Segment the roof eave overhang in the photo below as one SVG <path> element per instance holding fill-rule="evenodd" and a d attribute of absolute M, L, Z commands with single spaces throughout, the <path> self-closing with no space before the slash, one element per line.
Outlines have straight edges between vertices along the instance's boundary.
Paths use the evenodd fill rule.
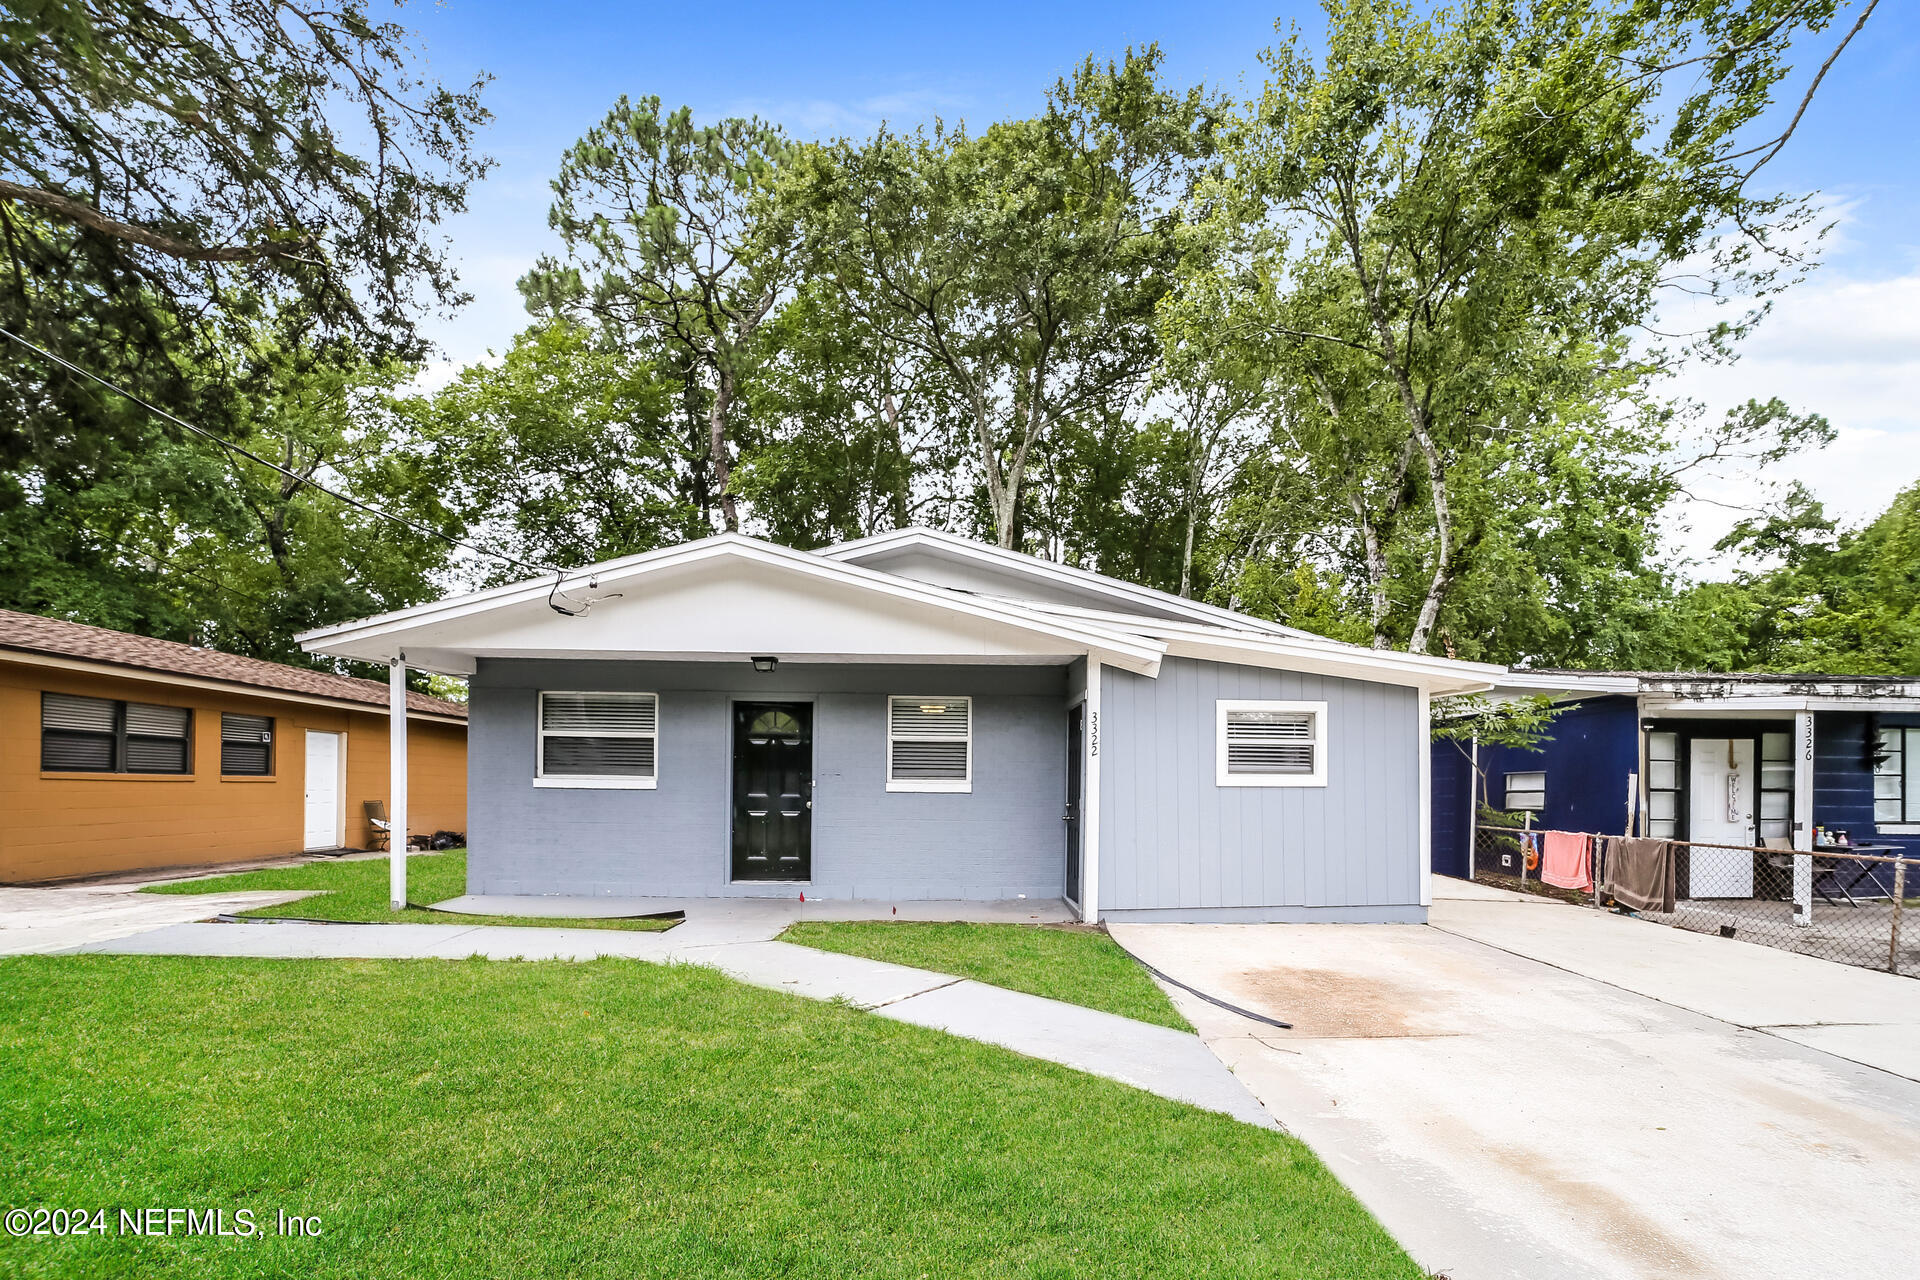
<path fill-rule="evenodd" d="M 715 559 L 731 558 L 861 589 L 892 599 L 908 601 L 947 613 L 992 621 L 1044 639 L 1050 652 L 1065 648 L 1140 674 L 1156 675 L 1166 648 L 1161 642 L 1122 630 L 1052 616 L 1005 603 L 965 597 L 940 588 L 737 535 L 723 535 L 575 571 L 572 581 L 593 580 L 602 591 L 643 580 L 646 576 Z M 366 659 L 370 648 L 389 655 L 405 651 L 423 629 L 538 602 L 554 591 L 554 583 L 539 579 L 302 633 L 295 638 L 307 652 Z M 426 646 L 441 655 L 464 655 L 464 670 L 449 662 L 422 668 L 469 675 L 473 655 L 485 646 L 467 648 L 438 639 Z"/>
<path fill-rule="evenodd" d="M 1211 637 L 1186 633 L 1168 637 L 1168 655 L 1314 673 L 1418 689 L 1430 695 L 1444 696 L 1484 692 L 1493 688 L 1506 669 L 1497 666 L 1332 645 L 1231 636 Z"/>
<path fill-rule="evenodd" d="M 813 555 L 855 565 L 864 557 L 902 548 L 925 548 L 954 555 L 977 563 L 1009 568 L 1055 579 L 1065 584 L 1170 611 L 1181 612 L 1200 625 L 1243 627 L 1265 633 L 1291 635 L 1296 629 L 1266 620 L 1160 592 L 1089 571 L 990 546 L 938 531 L 917 528 L 891 531 L 820 549 Z"/>
<path fill-rule="evenodd" d="M 246 682 L 172 673 L 132 664 L 54 654 L 8 646 L 0 646 L 0 659 L 85 674 L 219 692 L 227 694 L 383 716 L 390 713 L 383 704 L 272 688 Z M 465 727 L 468 722 L 464 716 L 432 712 L 409 706 L 409 719 Z"/>
<path fill-rule="evenodd" d="M 1690 698 L 1648 694 L 1639 699 L 1642 714 L 1677 717 L 1700 716 L 1738 717 L 1775 715 L 1800 711 L 1890 712 L 1903 714 L 1920 712 L 1920 697 L 1844 697 L 1813 695 L 1794 695 Z"/>

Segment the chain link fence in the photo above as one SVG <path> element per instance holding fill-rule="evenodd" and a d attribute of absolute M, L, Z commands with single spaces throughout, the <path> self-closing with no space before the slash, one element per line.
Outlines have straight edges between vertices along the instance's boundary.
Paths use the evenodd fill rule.
<path fill-rule="evenodd" d="M 1673 910 L 1633 910 L 1614 901 L 1605 884 L 1608 837 L 1575 832 L 1589 841 L 1592 889 L 1566 889 L 1541 880 L 1542 830 L 1481 825 L 1475 831 L 1474 880 L 1482 884 L 1545 896 L 1594 909 L 1611 910 L 1694 932 L 1725 937 L 1866 968 L 1920 978 L 1920 859 L 1840 852 L 1799 853 L 1791 849 L 1673 841 Z M 1803 913 L 1796 911 L 1796 878 L 1800 902 L 1810 908 Z"/>

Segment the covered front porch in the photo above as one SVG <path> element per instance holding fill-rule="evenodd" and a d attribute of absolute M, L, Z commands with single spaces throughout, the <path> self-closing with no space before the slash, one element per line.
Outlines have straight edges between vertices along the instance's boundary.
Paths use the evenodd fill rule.
<path fill-rule="evenodd" d="M 1154 674 L 1166 645 L 1089 619 L 1047 617 L 1011 604 L 898 579 L 729 536 L 605 566 L 573 583 L 530 583 L 348 626 L 306 641 L 317 651 L 388 661 L 397 706 L 409 668 L 466 676 L 470 703 L 468 891 L 517 898 L 798 898 L 867 901 L 1071 901 L 1087 919 L 1096 914 L 1099 763 L 1087 727 L 1097 721 L 1103 667 Z M 405 737 L 395 729 L 392 827 L 406 831 Z M 395 840 L 391 897 L 406 901 L 404 842 Z"/>
<path fill-rule="evenodd" d="M 1898 806 L 1904 780 L 1897 751 L 1890 762 L 1884 743 L 1907 719 L 1920 723 L 1900 698 L 1865 698 L 1860 690 L 1821 687 L 1821 678 L 1778 677 L 1778 691 L 1751 677 L 1715 683 L 1711 677 L 1650 679 L 1640 696 L 1641 801 L 1644 833 L 1683 841 L 1676 860 L 1677 895 L 1698 905 L 1720 904 L 1749 923 L 1771 903 L 1785 904 L 1795 928 L 1813 929 L 1817 912 L 1857 912 L 1865 901 L 1886 900 L 1895 891 L 1895 865 L 1879 859 L 1909 857 L 1920 851 L 1912 828 L 1886 818 L 1889 798 Z"/>

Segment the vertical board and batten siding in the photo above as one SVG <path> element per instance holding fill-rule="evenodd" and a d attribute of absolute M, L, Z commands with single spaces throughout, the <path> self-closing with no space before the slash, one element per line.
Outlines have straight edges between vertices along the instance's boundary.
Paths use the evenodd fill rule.
<path fill-rule="evenodd" d="M 1414 689 L 1353 680 L 1178 658 L 1165 660 L 1156 680 L 1110 669 L 1103 674 L 1101 830 L 1101 915 L 1121 918 L 1258 919 L 1425 920 L 1421 905 L 1419 753 L 1428 749 Z M 1327 702 L 1328 773 L 1325 787 L 1223 787 L 1216 784 L 1216 702 L 1223 699 L 1313 700 Z"/>
<path fill-rule="evenodd" d="M 470 893 L 630 896 L 795 896 L 886 899 L 1059 897 L 1064 867 L 1065 680 L 1063 667 L 783 664 L 775 673 L 757 674 L 745 663 L 483 659 L 470 685 Z M 732 700 L 807 700 L 815 706 L 812 877 L 808 883 L 730 883 Z M 656 692 L 660 698 L 656 787 L 640 791 L 534 786 L 535 715 L 539 690 Z M 885 783 L 888 695 L 973 697 L 973 790 L 963 793 L 887 792 Z"/>

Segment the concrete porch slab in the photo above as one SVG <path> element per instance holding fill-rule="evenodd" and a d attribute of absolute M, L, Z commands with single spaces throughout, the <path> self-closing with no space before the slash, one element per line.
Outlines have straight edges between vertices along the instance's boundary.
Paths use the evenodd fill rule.
<path fill-rule="evenodd" d="M 812 899 L 802 902 L 797 894 L 791 897 L 617 897 L 558 895 L 466 895 L 432 904 L 432 909 L 456 914 L 558 918 L 615 918 L 684 913 L 690 922 L 697 918 L 778 919 L 788 923 L 801 919 L 856 921 L 897 919 L 910 921 L 1004 923 L 1070 923 L 1079 917 L 1064 901 L 1053 899 L 1015 899 L 988 901 L 948 900 Z"/>

